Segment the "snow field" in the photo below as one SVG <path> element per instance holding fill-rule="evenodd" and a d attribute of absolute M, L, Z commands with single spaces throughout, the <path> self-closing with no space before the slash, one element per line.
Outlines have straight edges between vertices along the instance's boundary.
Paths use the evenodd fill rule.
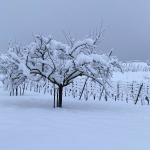
<path fill-rule="evenodd" d="M 142 150 L 150 150 L 150 134 L 149 130 L 150 124 L 150 109 L 148 105 L 143 106 L 139 104 L 135 105 L 132 102 L 127 104 L 125 101 L 116 101 L 110 100 L 106 102 L 103 100 L 99 101 L 90 99 L 88 101 L 75 99 L 68 97 L 63 97 L 63 108 L 53 108 L 53 97 L 48 94 L 39 94 L 28 91 L 25 91 L 25 96 L 9 96 L 9 93 L 4 91 L 0 87 L 0 150 L 46 150 L 50 149 L 55 150 Z"/>

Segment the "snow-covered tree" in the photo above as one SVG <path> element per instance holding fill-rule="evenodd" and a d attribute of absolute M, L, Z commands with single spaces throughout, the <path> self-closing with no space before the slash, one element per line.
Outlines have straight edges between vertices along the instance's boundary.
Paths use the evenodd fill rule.
<path fill-rule="evenodd" d="M 107 86 L 111 86 L 110 81 L 110 76 L 111 78 L 113 67 L 117 67 L 121 70 L 120 65 L 116 57 L 111 56 L 112 51 L 108 54 L 98 53 L 95 49 L 98 45 L 103 39 L 103 34 L 107 27 L 102 30 L 93 32 L 86 36 L 81 40 L 76 41 L 76 38 L 73 38 L 71 34 L 68 35 L 64 32 L 63 32 L 66 39 L 67 45 L 66 43 L 58 42 L 54 40 L 52 35 L 45 38 L 41 35 L 33 35 L 35 41 L 28 45 L 24 45 L 18 44 L 14 46 L 10 46 L 7 52 L 6 56 L 9 57 L 9 62 L 3 62 L 3 64 L 9 66 L 9 72 L 11 69 L 11 74 L 15 75 L 17 73 L 15 77 L 8 77 L 14 80 L 13 84 L 19 82 L 15 80 L 23 81 L 22 78 L 24 79 L 26 78 L 31 79 L 35 81 L 42 81 L 44 86 L 48 79 L 52 83 L 58 86 L 59 90 L 59 107 L 62 107 L 62 94 L 63 88 L 73 82 L 74 79 L 79 76 L 86 76 L 99 83 L 99 85 L 103 87 L 106 93 L 108 94 L 107 90 Z M 11 68 L 12 66 L 16 68 Z M 18 74 L 20 75 L 18 78 Z M 8 67 L 3 67 L 6 68 Z"/>
<path fill-rule="evenodd" d="M 21 45 L 18 43 L 13 43 L 15 44 L 9 43 L 8 45 L 8 49 L 6 53 L 7 54 L 1 54 L 0 57 L 0 74 L 2 74 L 3 75 L 0 80 L 4 83 L 4 88 L 7 90 L 11 91 L 16 88 L 21 84 L 24 82 L 28 75 L 27 76 L 27 72 L 25 72 L 25 68 L 26 66 L 24 65 L 25 63 L 23 59 L 23 56 L 21 50 Z M 29 74 L 31 73 L 29 72 L 31 71 L 27 70 Z"/>

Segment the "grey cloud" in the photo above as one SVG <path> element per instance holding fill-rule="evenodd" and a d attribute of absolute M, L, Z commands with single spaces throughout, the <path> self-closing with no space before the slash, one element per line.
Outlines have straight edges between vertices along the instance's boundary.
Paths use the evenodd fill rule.
<path fill-rule="evenodd" d="M 56 39 L 60 41 L 63 36 L 62 30 L 68 31 L 69 29 L 75 36 L 77 32 L 79 39 L 90 32 L 89 31 L 95 28 L 100 26 L 102 18 L 104 22 L 103 27 L 108 24 L 111 23 L 111 24 L 106 33 L 106 37 L 108 34 L 108 38 L 99 45 L 98 50 L 105 52 L 108 52 L 111 48 L 115 48 L 115 55 L 121 60 L 130 60 L 134 59 L 144 61 L 149 59 L 150 41 L 149 43 L 150 35 L 150 29 L 149 31 L 150 23 L 150 0 L 91 0 L 93 1 L 85 0 L 75 0 L 77 1 L 66 0 L 12 0 L 0 1 L 0 51 L 3 52 L 7 49 L 7 41 L 10 39 L 19 39 L 20 42 L 25 42 L 28 44 L 33 41 L 32 33 L 42 33 L 46 36 L 53 32 Z"/>

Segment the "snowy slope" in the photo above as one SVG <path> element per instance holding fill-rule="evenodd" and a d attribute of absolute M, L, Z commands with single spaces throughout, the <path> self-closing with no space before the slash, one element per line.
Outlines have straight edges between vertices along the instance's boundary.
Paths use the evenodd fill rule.
<path fill-rule="evenodd" d="M 25 96 L 15 96 L 10 97 L 8 92 L 4 92 L 0 87 L 0 150 L 69 150 L 150 150 L 150 134 L 149 130 L 150 126 L 150 106 L 145 105 L 143 106 L 139 104 L 135 106 L 132 102 L 128 104 L 124 101 L 113 101 L 109 100 L 108 102 L 95 100 L 90 100 L 86 101 L 82 100 L 74 99 L 70 97 L 63 99 L 63 108 L 53 108 L 53 97 L 48 94 L 38 94 L 30 92 L 25 91 Z"/>
<path fill-rule="evenodd" d="M 135 81 L 141 81 L 148 82 L 146 81 L 150 80 L 150 72 L 123 72 L 125 73 L 117 72 L 113 72 L 113 76 L 112 81 L 117 81 L 115 82 L 120 81 L 132 82 Z"/>

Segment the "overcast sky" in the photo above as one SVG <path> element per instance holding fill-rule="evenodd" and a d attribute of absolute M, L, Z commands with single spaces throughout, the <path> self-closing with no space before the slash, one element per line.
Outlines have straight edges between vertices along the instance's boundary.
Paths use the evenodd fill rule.
<path fill-rule="evenodd" d="M 103 27 L 110 23 L 111 25 L 106 32 L 107 39 L 100 44 L 98 48 L 100 51 L 107 52 L 112 48 L 115 50 L 114 55 L 116 55 L 120 61 L 133 60 L 139 60 L 144 61 L 150 58 L 150 0 L 5 0 L 1 0 L 0 3 L 0 52 L 4 52 L 7 48 L 7 42 L 11 39 L 17 39 L 21 42 L 25 42 L 29 45 L 33 40 L 32 33 L 36 34 L 41 33 L 45 36 L 50 35 L 53 31 L 54 37 L 56 40 L 60 41 L 63 36 L 62 31 L 63 30 L 67 31 L 70 30 L 74 36 L 77 34 L 78 38 L 80 39 L 89 33 L 89 31 L 93 29 L 100 26 L 103 19 Z"/>

